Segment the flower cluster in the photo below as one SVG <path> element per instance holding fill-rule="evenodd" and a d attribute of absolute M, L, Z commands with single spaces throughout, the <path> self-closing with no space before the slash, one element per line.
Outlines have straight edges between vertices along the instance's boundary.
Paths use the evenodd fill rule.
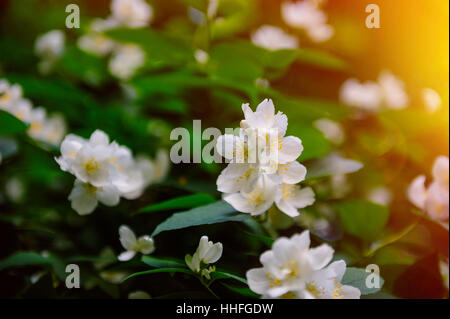
<path fill-rule="evenodd" d="M 280 210 L 289 216 L 294 217 L 299 215 L 298 209 L 311 205 L 314 201 L 314 194 L 311 188 L 300 188 L 297 184 L 304 180 L 306 175 L 306 168 L 295 160 L 301 155 L 303 148 L 301 140 L 293 136 L 285 136 L 287 125 L 287 116 L 280 112 L 276 113 L 272 100 L 266 100 L 259 104 L 254 113 L 247 103 L 242 106 L 245 118 L 241 123 L 238 136 L 227 134 L 220 136 L 217 141 L 216 148 L 219 154 L 230 161 L 227 167 L 222 171 L 217 180 L 218 191 L 225 193 L 223 199 L 239 211 L 253 215 L 258 215 L 264 213 L 275 203 Z"/>
<path fill-rule="evenodd" d="M 259 257 L 263 267 L 249 270 L 246 275 L 250 289 L 256 293 L 261 294 L 262 298 L 303 299 L 359 299 L 361 294 L 358 288 L 344 285 L 341 282 L 346 270 L 346 263 L 342 260 L 336 261 L 329 264 L 333 257 L 334 251 L 329 245 L 325 244 L 315 248 L 310 248 L 310 240 L 309 231 L 305 231 L 290 238 L 281 237 L 275 241 L 271 250 L 265 252 Z"/>
<path fill-rule="evenodd" d="M 112 40 L 102 33 L 118 27 L 135 28 L 141 28 L 147 26 L 150 22 L 153 16 L 153 10 L 151 6 L 143 0 L 113 0 L 111 4 L 112 15 L 106 19 L 96 19 L 91 22 L 88 33 L 78 39 L 78 46 L 83 50 L 94 55 L 101 56 L 112 55 L 109 65 L 109 69 L 112 75 L 122 80 L 126 80 L 133 76 L 137 70 L 145 63 L 145 52 L 137 45 L 127 43 L 123 44 Z"/>
<path fill-rule="evenodd" d="M 151 254 L 155 250 L 154 239 L 147 235 L 140 236 L 138 239 L 134 233 L 127 225 L 123 225 L 119 227 L 119 238 L 122 245 L 125 251 L 121 253 L 117 258 L 121 261 L 127 261 L 131 259 L 138 253 L 147 254 Z"/>
<path fill-rule="evenodd" d="M 145 157 L 134 158 L 131 151 L 126 146 L 121 146 L 115 142 L 110 143 L 109 138 L 104 132 L 97 130 L 87 140 L 72 134 L 67 135 L 61 144 L 61 156 L 56 159 L 62 170 L 69 172 L 76 177 L 74 187 L 69 196 L 73 209 L 81 215 L 91 214 L 99 202 L 109 206 L 114 206 L 118 204 L 121 196 L 127 199 L 134 199 L 140 196 L 148 185 L 159 180 L 165 176 L 168 168 L 168 154 L 163 151 L 159 152 L 156 163 Z"/>
<path fill-rule="evenodd" d="M 22 89 L 20 85 L 16 84 L 11 85 L 8 81 L 0 78 L 0 110 L 8 112 L 27 124 L 29 124 L 28 135 L 35 140 L 47 143 L 56 146 L 60 143 L 66 132 L 66 125 L 62 116 L 54 114 L 55 115 L 48 116 L 45 109 L 41 107 L 33 108 L 31 101 L 23 97 Z"/>
<path fill-rule="evenodd" d="M 223 247 L 221 243 L 214 243 L 209 240 L 207 236 L 202 236 L 200 240 L 199 245 L 196 251 L 193 256 L 187 254 L 185 257 L 185 261 L 188 266 L 193 272 L 198 273 L 208 279 L 211 279 L 210 274 L 215 271 L 215 267 L 208 265 L 215 263 L 222 257 Z"/>
<path fill-rule="evenodd" d="M 426 177 L 422 175 L 416 177 L 411 184 L 408 190 L 408 198 L 414 205 L 423 210 L 433 219 L 443 222 L 449 218 L 449 158 L 445 156 L 439 156 L 434 162 L 432 170 L 433 181 L 427 188 L 425 185 Z"/>
<path fill-rule="evenodd" d="M 334 28 L 327 24 L 327 16 L 324 12 L 320 10 L 320 5 L 322 1 L 318 0 L 303 0 L 305 1 L 291 2 L 283 2 L 281 10 L 282 16 L 285 22 L 292 27 L 304 30 L 311 39 L 316 42 L 322 42 L 326 41 L 334 35 Z"/>
<path fill-rule="evenodd" d="M 65 48 L 65 37 L 64 33 L 60 30 L 52 30 L 36 38 L 35 46 L 35 53 L 42 59 L 38 66 L 39 71 L 44 74 L 48 73 L 52 68 L 57 59 L 63 55 Z"/>
<path fill-rule="evenodd" d="M 340 92 L 340 100 L 347 105 L 375 112 L 379 110 L 383 107 L 391 109 L 402 109 L 408 106 L 409 99 L 407 94 L 405 91 L 405 87 L 404 83 L 389 71 L 386 70 L 381 72 L 378 78 L 378 82 L 368 81 L 364 83 L 360 83 L 357 79 L 351 78 L 345 81 L 341 87 Z"/>

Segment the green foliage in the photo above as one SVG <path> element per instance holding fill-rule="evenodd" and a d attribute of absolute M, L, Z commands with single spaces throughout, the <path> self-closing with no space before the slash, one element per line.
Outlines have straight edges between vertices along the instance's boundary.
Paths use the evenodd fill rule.
<path fill-rule="evenodd" d="M 334 205 L 339 214 L 341 223 L 346 232 L 350 234 L 365 240 L 374 240 L 381 234 L 389 218 L 389 210 L 386 206 L 382 206 L 377 204 L 362 200 L 346 200 L 348 201 L 341 202 Z"/>
<path fill-rule="evenodd" d="M 184 196 L 168 200 L 164 202 L 148 206 L 140 209 L 137 213 L 145 213 L 157 211 L 192 208 L 209 204 L 215 201 L 214 197 L 208 194 L 204 194 L 200 193 L 201 194 L 196 194 Z"/>
<path fill-rule="evenodd" d="M 9 135 L 25 131 L 26 130 L 28 126 L 14 116 L 6 112 L 7 111 L 0 110 L 0 136 Z"/>
<path fill-rule="evenodd" d="M 384 278 L 379 277 L 380 288 L 368 288 L 366 284 L 366 279 L 371 273 L 359 268 L 347 267 L 346 271 L 342 280 L 342 284 L 352 286 L 358 288 L 361 292 L 362 295 L 366 295 L 373 294 L 379 292 L 382 287 L 384 283 Z"/>

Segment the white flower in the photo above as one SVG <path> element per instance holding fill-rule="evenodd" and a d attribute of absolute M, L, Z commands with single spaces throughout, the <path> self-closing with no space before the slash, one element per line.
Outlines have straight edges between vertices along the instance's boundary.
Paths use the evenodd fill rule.
<path fill-rule="evenodd" d="M 48 119 L 45 109 L 41 108 L 36 108 L 31 111 L 30 120 L 30 126 L 28 130 L 28 134 L 33 138 L 37 140 L 43 141 L 53 145 L 59 145 L 64 136 L 66 132 L 66 125 L 63 117 L 58 115 L 54 115 Z"/>
<path fill-rule="evenodd" d="M 408 96 L 405 91 L 404 84 L 401 80 L 394 76 L 390 71 L 384 70 L 379 74 L 378 82 L 382 90 L 383 97 L 386 108 L 397 109 L 402 109 L 408 106 L 407 105 L 409 100 Z"/>
<path fill-rule="evenodd" d="M 425 185 L 426 176 L 422 175 L 415 178 L 409 187 L 407 192 L 409 200 L 416 206 L 424 211 L 432 218 L 439 221 L 444 221 L 448 219 L 449 215 L 449 158 L 444 156 L 439 156 L 434 162 L 432 171 L 433 179 L 432 183 L 427 188 Z"/>
<path fill-rule="evenodd" d="M 112 0 L 111 5 L 112 17 L 122 25 L 131 28 L 139 28 L 147 26 L 151 21 L 153 17 L 153 10 L 151 6 L 144 0 Z"/>
<path fill-rule="evenodd" d="M 96 187 L 92 185 L 81 181 L 77 179 L 74 184 L 74 187 L 71 192 L 68 198 L 71 202 L 72 208 L 80 215 L 86 215 L 92 213 L 100 202 L 105 205 L 110 206 L 115 206 L 119 203 L 120 197 L 120 192 L 115 186 L 111 185 L 107 185 L 100 187 Z"/>
<path fill-rule="evenodd" d="M 301 189 L 299 185 L 285 184 L 281 184 L 277 194 L 276 205 L 282 212 L 291 217 L 295 217 L 300 215 L 297 210 L 311 205 L 315 202 L 315 195 L 312 189 L 308 187 Z"/>
<path fill-rule="evenodd" d="M 152 162 L 154 171 L 153 172 L 153 177 L 151 178 L 151 182 L 156 183 L 160 182 L 165 179 L 169 171 L 170 167 L 170 159 L 168 151 L 164 149 L 159 149 L 156 154 L 155 158 Z M 142 169 L 147 171 L 147 177 L 149 173 L 148 167 L 148 164 L 141 162 L 140 164 L 138 163 Z"/>
<path fill-rule="evenodd" d="M 367 197 L 371 202 L 384 206 L 389 206 L 389 205 L 392 201 L 392 192 L 386 187 L 380 186 L 372 189 L 368 192 Z"/>
<path fill-rule="evenodd" d="M 264 176 L 260 176 L 255 182 L 253 187 L 251 187 L 247 190 L 242 190 L 239 192 L 223 195 L 223 199 L 240 212 L 248 213 L 254 216 L 261 214 L 268 210 L 273 204 L 276 198 L 278 185 L 274 183 L 268 178 Z"/>
<path fill-rule="evenodd" d="M 299 46 L 297 38 L 286 33 L 280 28 L 268 25 L 264 25 L 251 34 L 251 38 L 252 42 L 256 45 L 272 51 L 284 49 L 295 49 Z"/>
<path fill-rule="evenodd" d="M 223 250 L 223 246 L 220 242 L 214 243 L 209 240 L 207 236 L 202 236 L 200 240 L 199 245 L 196 251 L 193 256 L 186 254 L 185 259 L 186 263 L 191 270 L 196 273 L 199 273 L 203 276 L 210 280 L 210 273 L 216 269 L 213 267 L 208 267 L 209 265 L 217 262 L 221 258 Z"/>
<path fill-rule="evenodd" d="M 295 184 L 304 180 L 306 175 L 306 168 L 295 160 L 301 155 L 303 148 L 301 140 L 293 136 L 284 137 L 287 127 L 287 116 L 281 112 L 275 113 L 275 109 L 272 101 L 266 99 L 253 111 L 248 104 L 241 105 L 245 117 L 240 124 L 239 135 L 226 134 L 219 137 L 216 146 L 218 153 L 229 161 L 228 167 L 223 170 L 217 180 L 218 190 L 225 193 L 222 198 L 239 211 L 256 215 L 262 214 L 272 206 L 276 199 L 278 189 L 282 188 L 281 184 Z M 289 214 L 293 214 L 292 210 L 303 207 L 290 202 Z"/>
<path fill-rule="evenodd" d="M 194 54 L 196 61 L 200 64 L 206 64 L 208 62 L 209 58 L 209 54 L 203 50 L 199 49 L 197 50 L 196 50 Z"/>
<path fill-rule="evenodd" d="M 306 0 L 304 1 L 299 1 L 294 3 L 290 2 L 283 2 L 281 9 L 281 13 L 284 20 L 287 24 L 293 27 L 305 30 L 311 39 L 317 42 L 322 42 L 327 40 L 335 33 L 332 27 L 326 24 L 327 20 L 326 14 L 318 8 L 318 4 L 316 1 Z"/>
<path fill-rule="evenodd" d="M 360 298 L 360 291 L 356 288 L 348 286 L 344 286 L 340 283 L 345 272 L 346 266 L 344 261 L 336 261 L 326 267 L 333 257 L 334 251 L 329 245 L 325 244 L 315 248 L 310 248 L 309 230 L 302 233 L 295 235 L 290 238 L 283 237 L 276 240 L 273 245 L 271 250 L 262 254 L 260 258 L 263 267 L 249 270 L 246 275 L 250 289 L 256 293 L 261 294 L 263 298 L 288 298 L 323 299 Z"/>
<path fill-rule="evenodd" d="M 113 19 L 94 19 L 91 24 L 88 33 L 79 38 L 77 42 L 78 47 L 83 50 L 89 53 L 99 56 L 104 56 L 112 52 L 116 45 L 116 43 L 103 34 L 103 32 L 114 28 L 118 26 L 118 22 Z"/>
<path fill-rule="evenodd" d="M 137 238 L 133 231 L 126 225 L 119 226 L 120 241 L 123 247 L 126 251 L 120 254 L 117 258 L 121 261 L 126 261 L 132 259 L 135 255 L 135 254 L 139 252 L 145 255 L 150 254 L 155 250 L 154 239 L 147 235 L 141 236 Z"/>
<path fill-rule="evenodd" d="M 422 98 L 425 105 L 426 109 L 429 113 L 433 113 L 437 111 L 441 106 L 442 105 L 442 101 L 440 96 L 439 93 L 434 90 L 430 88 L 424 88 L 422 91 Z"/>
<path fill-rule="evenodd" d="M 15 116 L 22 121 L 29 124 L 31 121 L 31 117 L 33 108 L 32 104 L 28 99 L 20 98 L 16 103 L 10 106 L 9 111 L 11 114 Z"/>
<path fill-rule="evenodd" d="M 323 133 L 327 139 L 331 141 L 333 143 L 338 145 L 342 143 L 343 142 L 345 138 L 345 134 L 341 125 L 338 123 L 332 120 L 326 118 L 322 118 L 317 120 L 313 123 L 315 127 Z"/>
<path fill-rule="evenodd" d="M 14 84 L 16 85 L 11 85 L 5 80 L 1 79 L 0 82 L 0 109 L 7 111 L 9 111 L 10 107 L 15 104 L 18 100 L 22 98 L 22 89 L 20 85 Z"/>
<path fill-rule="evenodd" d="M 64 50 L 65 34 L 60 30 L 52 30 L 40 36 L 36 39 L 35 47 L 35 51 L 37 55 L 41 56 L 43 58 L 51 58 L 51 59 L 59 57 L 63 54 Z"/>
<path fill-rule="evenodd" d="M 334 251 L 330 246 L 324 244 L 316 248 L 310 248 L 310 240 L 308 231 L 304 231 L 303 233 L 295 235 L 290 238 L 282 237 L 276 240 L 273 245 L 271 250 L 264 252 L 260 257 L 260 261 L 264 267 L 249 270 L 246 275 L 250 289 L 256 293 L 272 298 L 280 297 L 289 292 L 302 290 L 306 289 L 306 284 L 311 278 L 315 271 L 322 269 L 331 261 Z"/>
<path fill-rule="evenodd" d="M 109 69 L 112 75 L 122 80 L 126 80 L 132 77 L 140 67 L 144 65 L 145 61 L 145 53 L 139 46 L 132 44 L 126 44 L 120 46 L 116 48 L 109 62 Z"/>
<path fill-rule="evenodd" d="M 340 100 L 347 105 L 364 109 L 374 111 L 378 110 L 381 104 L 382 98 L 382 94 L 380 88 L 376 82 L 371 82 L 361 83 L 356 79 L 352 78 L 345 81 L 341 87 L 340 92 Z"/>
<path fill-rule="evenodd" d="M 346 265 L 344 260 L 340 260 L 332 263 L 324 269 L 314 272 L 311 277 L 306 283 L 305 288 L 293 293 L 298 299 L 360 299 L 361 293 L 359 289 L 351 286 L 341 284 L 341 282 L 346 270 Z"/>

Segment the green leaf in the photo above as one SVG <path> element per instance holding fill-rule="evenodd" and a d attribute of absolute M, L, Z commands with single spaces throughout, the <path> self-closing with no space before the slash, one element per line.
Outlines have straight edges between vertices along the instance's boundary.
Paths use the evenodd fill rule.
<path fill-rule="evenodd" d="M 379 291 L 384 284 L 384 280 L 380 277 L 380 288 L 368 288 L 366 285 L 366 278 L 374 273 L 368 272 L 364 269 L 348 267 L 342 279 L 342 284 L 352 286 L 358 288 L 361 292 L 362 295 L 366 295 L 375 293 Z"/>
<path fill-rule="evenodd" d="M 273 243 L 274 243 L 274 239 L 271 238 L 260 234 L 256 234 L 248 232 L 245 232 L 249 237 L 254 238 L 266 245 L 268 247 L 272 247 Z"/>
<path fill-rule="evenodd" d="M 389 217 L 389 209 L 385 206 L 379 205 L 368 201 L 360 200 L 349 200 L 334 205 L 339 214 L 340 219 L 342 226 L 347 233 L 363 239 L 370 240 L 370 241 L 374 240 L 381 235 Z"/>
<path fill-rule="evenodd" d="M 170 258 L 159 258 L 152 256 L 142 256 L 141 260 L 146 264 L 153 267 L 158 268 L 171 268 L 182 267 L 186 267 L 186 265 L 184 261 Z"/>
<path fill-rule="evenodd" d="M 261 296 L 257 294 L 250 290 L 249 288 L 245 287 L 238 287 L 230 285 L 224 282 L 221 282 L 219 283 L 228 289 L 241 295 L 248 297 L 259 297 Z"/>
<path fill-rule="evenodd" d="M 61 260 L 55 256 L 51 255 L 44 256 L 40 254 L 33 252 L 22 251 L 18 251 L 8 257 L 0 262 L 0 270 L 12 267 L 31 266 L 45 266 L 49 267 L 53 269 L 60 279 L 65 279 L 66 276 L 65 271 L 65 265 L 62 260 Z"/>
<path fill-rule="evenodd" d="M 201 193 L 197 194 L 185 196 L 172 199 L 156 204 L 145 207 L 139 210 L 138 213 L 150 212 L 177 209 L 184 209 L 197 207 L 208 204 L 212 203 L 215 201 L 214 197 L 208 194 Z"/>
<path fill-rule="evenodd" d="M 353 160 L 343 158 L 334 154 L 332 154 L 324 158 L 320 159 L 309 165 L 307 165 L 307 173 L 306 180 L 321 178 L 333 175 L 346 174 L 352 173 L 359 170 L 364 166 L 361 163 Z"/>
<path fill-rule="evenodd" d="M 180 229 L 195 226 L 233 221 L 242 221 L 248 218 L 248 215 L 239 213 L 231 206 L 227 203 L 223 201 L 219 201 L 208 205 L 196 208 L 186 211 L 174 214 L 156 227 L 151 236 L 155 236 L 162 232 L 172 230 Z"/>
<path fill-rule="evenodd" d="M 138 276 L 150 274 L 161 273 L 183 273 L 188 274 L 194 276 L 196 276 L 193 272 L 185 268 L 159 268 L 161 269 L 156 269 L 145 271 L 134 273 L 124 278 L 122 281 L 123 282 L 131 278 Z"/>
<path fill-rule="evenodd" d="M 248 285 L 247 280 L 236 275 L 221 271 L 216 271 L 211 274 L 213 280 L 222 279 L 233 279 L 238 281 L 246 285 Z"/>
<path fill-rule="evenodd" d="M 303 63 L 317 66 L 322 68 L 335 69 L 341 70 L 347 68 L 347 63 L 339 58 L 336 57 L 326 52 L 310 49 L 298 49 L 297 61 Z"/>
<path fill-rule="evenodd" d="M 294 125 L 289 126 L 289 130 L 294 136 L 298 136 L 302 140 L 302 144 L 304 148 L 303 152 L 299 158 L 299 161 L 303 161 L 315 158 L 320 158 L 326 156 L 329 152 L 331 148 L 330 143 L 326 138 L 322 132 L 311 126 L 307 125 Z"/>
<path fill-rule="evenodd" d="M 8 135 L 17 133 L 22 132 L 26 130 L 28 126 L 23 122 L 13 115 L 5 111 L 1 110 L 0 111 L 0 135 Z"/>

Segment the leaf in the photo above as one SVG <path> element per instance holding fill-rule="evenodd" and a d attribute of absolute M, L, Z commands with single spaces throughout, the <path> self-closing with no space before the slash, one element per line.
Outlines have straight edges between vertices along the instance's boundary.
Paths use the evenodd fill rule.
<path fill-rule="evenodd" d="M 3 135 L 9 135 L 22 132 L 26 130 L 28 126 L 23 122 L 13 115 L 5 111 L 1 110 L 0 111 L 0 136 Z"/>
<path fill-rule="evenodd" d="M 402 229 L 400 232 L 398 232 L 390 234 L 379 240 L 375 242 L 373 242 L 369 249 L 365 254 L 366 256 L 370 257 L 380 249 L 394 243 L 398 241 L 405 236 L 416 227 L 417 223 L 417 221 Z"/>
<path fill-rule="evenodd" d="M 141 260 L 146 264 L 153 267 L 158 268 L 171 268 L 182 267 L 186 267 L 186 265 L 184 261 L 170 258 L 159 258 L 152 256 L 142 256 Z"/>
<path fill-rule="evenodd" d="M 0 270 L 12 267 L 31 266 L 49 266 L 53 269 L 60 279 L 65 279 L 66 275 L 65 270 L 65 264 L 57 257 L 52 255 L 44 256 L 40 254 L 33 252 L 22 251 L 18 251 L 8 257 L 0 262 Z"/>
<path fill-rule="evenodd" d="M 355 172 L 359 170 L 363 167 L 363 164 L 357 161 L 343 158 L 335 154 L 331 154 L 324 158 L 318 160 L 313 163 L 307 167 L 307 173 L 306 180 L 321 178 L 333 175 L 346 174 Z"/>
<path fill-rule="evenodd" d="M 219 283 L 228 289 L 241 295 L 248 297 L 259 297 L 261 296 L 257 294 L 250 290 L 249 288 L 245 287 L 238 287 L 227 284 L 225 282 L 221 282 Z"/>
<path fill-rule="evenodd" d="M 347 233 L 360 238 L 368 240 L 374 240 L 379 236 L 380 236 L 389 218 L 389 209 L 385 206 L 380 205 L 364 200 L 348 200 L 334 205 L 339 214 L 341 225 Z"/>
<path fill-rule="evenodd" d="M 138 276 L 150 274 L 161 273 L 183 273 L 188 274 L 194 276 L 196 276 L 193 272 L 185 268 L 159 268 L 161 269 L 156 269 L 145 271 L 134 273 L 124 278 L 121 282 L 123 282 L 131 278 Z"/>
<path fill-rule="evenodd" d="M 249 216 L 244 214 L 238 213 L 234 208 L 224 201 L 218 201 L 218 202 L 192 209 L 188 211 L 177 213 L 173 215 L 157 226 L 151 236 L 155 236 L 162 232 L 172 230 L 180 229 L 195 226 L 233 221 L 242 221 L 248 218 Z"/>
<path fill-rule="evenodd" d="M 248 285 L 247 280 L 236 275 L 221 271 L 216 271 L 211 274 L 213 279 L 213 280 L 222 279 L 233 279 L 238 281 L 246 285 Z"/>
<path fill-rule="evenodd" d="M 298 49 L 297 61 L 301 63 L 309 64 L 317 66 L 322 68 L 335 69 L 342 70 L 347 68 L 347 63 L 339 58 L 336 57 L 326 52 L 310 49 Z"/>
<path fill-rule="evenodd" d="M 215 201 L 214 197 L 208 194 L 201 193 L 197 194 L 184 196 L 172 199 L 156 204 L 145 207 L 139 210 L 138 213 L 150 212 L 177 209 L 181 209 L 192 208 L 204 205 L 209 204 Z"/>
<path fill-rule="evenodd" d="M 249 237 L 254 238 L 266 245 L 268 247 L 272 247 L 273 243 L 274 243 L 274 239 L 271 238 L 260 234 L 256 234 L 248 232 L 245 232 Z"/>
<path fill-rule="evenodd" d="M 307 125 L 296 125 L 294 124 L 289 127 L 290 132 L 295 136 L 297 136 L 301 139 L 304 149 L 300 157 L 299 156 L 299 161 L 303 161 L 315 158 L 320 158 L 326 156 L 329 152 L 331 148 L 330 143 L 326 138 L 322 132 L 311 126 Z"/>
<path fill-rule="evenodd" d="M 347 285 L 352 286 L 359 289 L 362 295 L 366 295 L 375 293 L 379 291 L 384 284 L 384 280 L 380 275 L 380 288 L 368 288 L 366 284 L 366 278 L 374 273 L 368 272 L 364 269 L 351 267 L 348 267 L 343 277 L 341 282 L 343 285 Z"/>

